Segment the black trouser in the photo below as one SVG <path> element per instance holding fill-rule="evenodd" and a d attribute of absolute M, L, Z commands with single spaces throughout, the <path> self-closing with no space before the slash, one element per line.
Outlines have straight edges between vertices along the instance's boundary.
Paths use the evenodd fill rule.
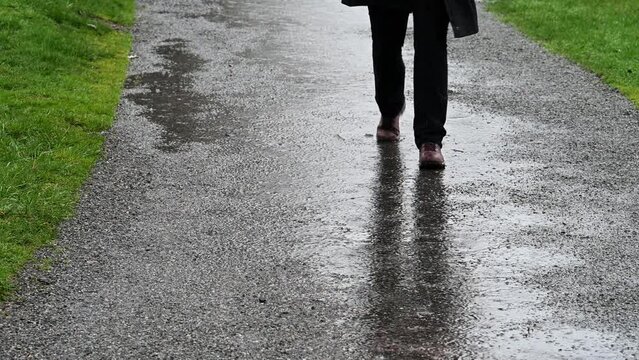
<path fill-rule="evenodd" d="M 401 112 L 405 102 L 404 91 L 405 68 L 402 57 L 402 49 L 404 42 L 409 14 L 413 11 L 414 25 L 414 46 L 415 50 L 414 69 L 414 96 L 415 118 L 413 123 L 416 144 L 419 148 L 425 142 L 440 144 L 446 133 L 444 126 L 446 120 L 447 102 L 447 33 L 449 20 L 443 0 L 416 1 L 411 9 L 406 9 L 378 6 L 369 6 L 373 43 L 373 60 L 374 64 L 376 100 L 383 118 L 393 118 Z"/>

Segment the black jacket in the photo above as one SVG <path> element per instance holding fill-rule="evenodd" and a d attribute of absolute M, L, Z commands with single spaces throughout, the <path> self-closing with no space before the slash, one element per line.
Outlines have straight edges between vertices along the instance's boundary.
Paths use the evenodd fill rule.
<path fill-rule="evenodd" d="M 444 0 L 455 37 L 462 37 L 474 34 L 478 32 L 478 24 L 475 0 Z M 399 7 L 406 6 L 410 6 L 411 0 L 342 0 L 342 3 L 349 6 L 370 6 L 375 5 Z M 419 1 L 433 1 L 431 0 L 416 0 Z"/>

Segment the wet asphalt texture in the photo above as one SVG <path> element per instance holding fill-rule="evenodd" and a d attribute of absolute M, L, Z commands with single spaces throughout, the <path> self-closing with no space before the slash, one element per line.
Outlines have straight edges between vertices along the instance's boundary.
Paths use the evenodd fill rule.
<path fill-rule="evenodd" d="M 481 10 L 481 34 L 450 41 L 450 106 L 444 150 L 448 166 L 443 172 L 419 171 L 411 130 L 411 106 L 403 117 L 401 143 L 378 145 L 372 136 L 378 119 L 373 90 L 367 10 L 342 7 L 338 1 L 302 0 L 293 3 L 279 0 L 140 0 L 132 63 L 115 126 L 108 134 L 105 154 L 84 189 L 77 215 L 61 227 L 58 245 L 39 254 L 55 259 L 50 271 L 34 265 L 24 271 L 16 298 L 0 307 L 0 359 L 240 358 L 245 359 L 420 359 L 630 359 L 639 357 L 639 234 L 639 190 L 638 183 L 639 113 L 632 104 L 593 75 L 544 50 Z M 411 75 L 413 49 L 409 33 L 404 55 Z"/>

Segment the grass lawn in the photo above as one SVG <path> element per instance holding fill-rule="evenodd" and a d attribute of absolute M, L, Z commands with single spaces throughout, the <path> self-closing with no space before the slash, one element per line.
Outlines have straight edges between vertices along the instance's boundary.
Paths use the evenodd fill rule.
<path fill-rule="evenodd" d="M 488 9 L 497 14 L 505 21 L 514 25 L 552 51 L 563 55 L 599 75 L 604 81 L 617 88 L 639 107 L 639 0 L 489 0 Z"/>
<path fill-rule="evenodd" d="M 130 33 L 125 29 L 134 22 L 134 0 L 0 0 L 0 300 L 10 293 L 14 276 L 39 247 L 53 243 L 60 222 L 72 215 L 78 196 L 78 191 L 100 154 L 103 141 L 102 132 L 111 126 L 125 76 L 131 42 Z"/>

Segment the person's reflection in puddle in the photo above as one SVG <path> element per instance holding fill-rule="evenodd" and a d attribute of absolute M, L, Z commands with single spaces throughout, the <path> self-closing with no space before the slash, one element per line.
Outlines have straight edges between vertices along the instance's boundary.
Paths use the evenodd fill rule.
<path fill-rule="evenodd" d="M 416 177 L 412 207 L 414 220 L 411 224 L 403 202 L 405 181 L 401 156 L 397 145 L 385 144 L 379 147 L 378 177 L 373 196 L 373 212 L 371 228 L 371 317 L 374 333 L 373 350 L 376 355 L 387 355 L 393 358 L 436 358 L 452 356 L 457 353 L 455 346 L 461 339 L 462 334 L 458 333 L 462 298 L 459 294 L 459 283 L 451 273 L 447 251 L 449 245 L 446 238 L 447 214 L 446 194 L 441 172 L 420 172 Z"/>
<path fill-rule="evenodd" d="M 372 248 L 371 253 L 373 284 L 378 300 L 383 303 L 386 298 L 392 298 L 401 279 L 401 270 L 400 245 L 402 229 L 402 223 L 405 216 L 403 208 L 403 189 L 404 183 L 401 154 L 396 144 L 387 143 L 379 145 L 379 163 L 377 171 L 378 179 L 373 196 L 373 219 L 371 239 Z M 384 316 L 385 309 L 381 309 L 380 315 Z"/>

